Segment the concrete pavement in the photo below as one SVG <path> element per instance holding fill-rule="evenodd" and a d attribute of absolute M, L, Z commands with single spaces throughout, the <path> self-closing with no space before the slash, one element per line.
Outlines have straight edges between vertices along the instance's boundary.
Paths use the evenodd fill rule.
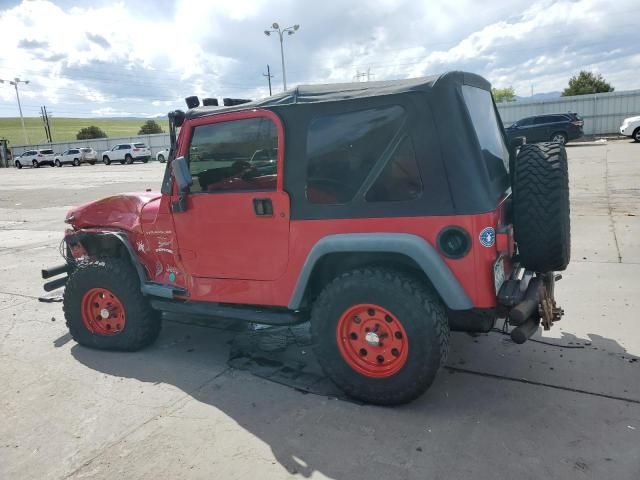
<path fill-rule="evenodd" d="M 498 333 L 477 336 L 453 334 L 449 362 L 427 394 L 410 405 L 396 408 L 365 406 L 329 397 L 305 393 L 228 366 L 233 333 L 220 324 L 189 323 L 188 319 L 166 321 L 158 343 L 143 351 L 129 354 L 93 351 L 76 345 L 67 334 L 60 304 L 37 302 L 41 289 L 40 268 L 59 263 L 58 249 L 66 207 L 117 192 L 160 188 L 162 164 L 0 170 L 0 379 L 0 479 L 127 478 L 278 479 L 282 478 L 385 479 L 527 479 L 640 478 L 640 324 L 637 319 L 640 296 L 640 145 L 619 141 L 595 146 L 569 146 L 572 199 L 573 261 L 556 290 L 567 314 L 553 330 L 535 336 L 544 343 L 529 342 L 519 346 Z"/>

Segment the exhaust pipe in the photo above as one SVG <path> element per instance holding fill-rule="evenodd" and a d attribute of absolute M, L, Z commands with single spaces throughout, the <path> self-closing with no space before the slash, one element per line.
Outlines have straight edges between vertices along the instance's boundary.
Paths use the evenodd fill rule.
<path fill-rule="evenodd" d="M 521 326 L 535 313 L 537 313 L 537 309 L 540 302 L 540 288 L 542 284 L 542 279 L 539 277 L 535 277 L 530 281 L 523 300 L 509 311 L 509 322 L 513 325 Z"/>
<path fill-rule="evenodd" d="M 540 322 L 540 318 L 532 316 L 519 326 L 511 331 L 510 335 L 512 340 L 517 344 L 522 344 L 526 342 L 538 329 Z"/>

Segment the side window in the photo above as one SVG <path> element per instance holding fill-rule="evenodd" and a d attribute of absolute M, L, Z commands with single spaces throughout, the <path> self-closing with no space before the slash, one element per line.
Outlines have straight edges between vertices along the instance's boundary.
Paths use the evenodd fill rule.
<path fill-rule="evenodd" d="M 130 149 L 130 145 L 126 144 L 122 144 L 124 145 L 120 145 L 119 148 L 121 150 L 126 150 Z"/>
<path fill-rule="evenodd" d="M 189 149 L 190 170 L 194 181 L 191 189 L 191 193 L 204 192 L 253 191 L 275 190 L 277 182 L 277 152 L 278 140 L 277 127 L 271 119 L 264 117 L 258 117 L 203 125 L 195 127 Z"/>
<path fill-rule="evenodd" d="M 529 117 L 521 120 L 517 122 L 519 126 L 523 127 L 532 125 L 534 119 L 533 117 Z"/>
<path fill-rule="evenodd" d="M 119 145 L 115 145 L 112 149 L 112 151 L 115 151 L 119 149 L 120 147 Z"/>
<path fill-rule="evenodd" d="M 402 107 L 397 105 L 325 116 L 316 118 L 310 123 L 307 139 L 307 176 L 306 195 L 310 202 L 320 204 L 344 204 L 352 200 L 376 162 L 385 151 L 403 124 L 406 114 Z"/>
<path fill-rule="evenodd" d="M 407 201 L 416 199 L 422 194 L 423 186 L 419 171 L 414 148 L 410 137 L 406 136 L 399 144 L 387 164 L 371 187 L 366 195 L 366 200 L 370 202 L 399 201 Z"/>

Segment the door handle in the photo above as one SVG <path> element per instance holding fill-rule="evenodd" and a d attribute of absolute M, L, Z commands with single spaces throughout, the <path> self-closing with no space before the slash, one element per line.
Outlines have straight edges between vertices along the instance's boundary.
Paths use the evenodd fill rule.
<path fill-rule="evenodd" d="M 272 202 L 270 198 L 254 198 L 253 201 L 254 211 L 257 216 L 273 216 L 273 206 Z"/>

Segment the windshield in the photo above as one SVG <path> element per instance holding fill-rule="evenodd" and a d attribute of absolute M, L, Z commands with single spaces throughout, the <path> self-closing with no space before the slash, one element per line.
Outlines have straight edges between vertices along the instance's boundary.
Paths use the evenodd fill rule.
<path fill-rule="evenodd" d="M 509 152 L 503 137 L 490 92 L 486 90 L 463 84 L 462 90 L 473 124 L 492 182 L 501 182 L 508 179 Z"/>

